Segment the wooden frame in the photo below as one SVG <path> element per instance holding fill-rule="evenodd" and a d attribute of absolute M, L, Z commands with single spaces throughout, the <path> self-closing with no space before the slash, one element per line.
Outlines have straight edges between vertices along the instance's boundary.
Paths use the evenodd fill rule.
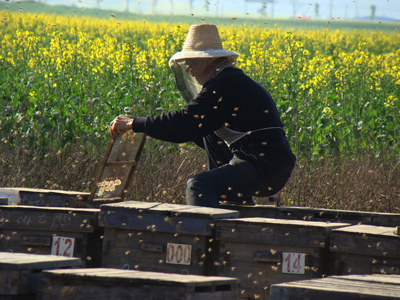
<path fill-rule="evenodd" d="M 92 187 L 91 193 L 88 199 L 88 204 L 103 202 L 105 203 L 122 201 L 125 192 L 132 180 L 134 172 L 144 147 L 146 135 L 142 133 L 135 133 L 130 130 L 118 137 L 113 136 L 108 146 L 99 170 Z"/>

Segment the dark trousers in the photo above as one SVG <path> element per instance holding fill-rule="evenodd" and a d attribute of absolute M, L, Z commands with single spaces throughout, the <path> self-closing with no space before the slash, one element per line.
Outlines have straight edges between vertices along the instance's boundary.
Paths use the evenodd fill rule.
<path fill-rule="evenodd" d="M 208 161 L 208 170 L 197 174 L 188 179 L 186 186 L 187 205 L 214 207 L 219 207 L 219 201 L 226 201 L 244 204 L 251 202 L 252 196 L 261 196 L 265 197 L 273 195 L 283 188 L 288 179 L 274 178 L 267 178 L 262 168 L 254 162 L 249 160 L 241 159 L 233 155 L 225 144 L 216 135 L 212 134 L 204 138 L 204 143 Z"/>

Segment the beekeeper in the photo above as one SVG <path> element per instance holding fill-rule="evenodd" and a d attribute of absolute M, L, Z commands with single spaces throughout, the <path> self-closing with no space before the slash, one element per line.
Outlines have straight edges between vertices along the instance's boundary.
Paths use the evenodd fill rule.
<path fill-rule="evenodd" d="M 286 138 L 284 127 L 272 97 L 262 86 L 251 79 L 240 69 L 235 66 L 237 53 L 223 49 L 216 25 L 203 24 L 191 26 L 181 52 L 174 54 L 169 62 L 175 76 L 177 86 L 187 103 L 181 110 L 158 115 L 130 118 L 123 115 L 118 116 L 111 122 L 110 131 L 114 136 L 119 136 L 119 131 L 132 130 L 136 132 L 142 132 L 156 139 L 178 143 L 193 141 L 207 152 L 208 170 L 197 174 L 188 179 L 186 186 L 187 205 L 218 207 L 220 200 L 243 204 L 251 203 L 253 196 L 264 197 L 274 195 L 285 186 L 295 165 L 295 157 Z"/>

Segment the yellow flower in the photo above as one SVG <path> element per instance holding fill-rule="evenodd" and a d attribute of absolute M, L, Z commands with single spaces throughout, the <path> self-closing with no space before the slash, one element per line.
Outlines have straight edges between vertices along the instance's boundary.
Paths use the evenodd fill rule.
<path fill-rule="evenodd" d="M 325 107 L 322 112 L 323 116 L 323 117 L 328 118 L 332 117 L 333 113 L 333 112 L 329 107 Z"/>

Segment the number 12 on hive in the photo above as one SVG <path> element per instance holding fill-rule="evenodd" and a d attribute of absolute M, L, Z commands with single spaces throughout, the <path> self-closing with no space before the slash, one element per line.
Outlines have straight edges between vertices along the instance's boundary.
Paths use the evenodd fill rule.
<path fill-rule="evenodd" d="M 299 274 L 305 274 L 305 268 L 304 270 L 305 264 L 305 254 L 303 253 L 297 253 L 283 252 L 282 255 L 282 273 Z"/>
<path fill-rule="evenodd" d="M 74 251 L 75 238 L 68 237 L 54 236 L 53 235 L 52 241 L 51 254 L 54 255 L 60 256 L 73 257 Z"/>

